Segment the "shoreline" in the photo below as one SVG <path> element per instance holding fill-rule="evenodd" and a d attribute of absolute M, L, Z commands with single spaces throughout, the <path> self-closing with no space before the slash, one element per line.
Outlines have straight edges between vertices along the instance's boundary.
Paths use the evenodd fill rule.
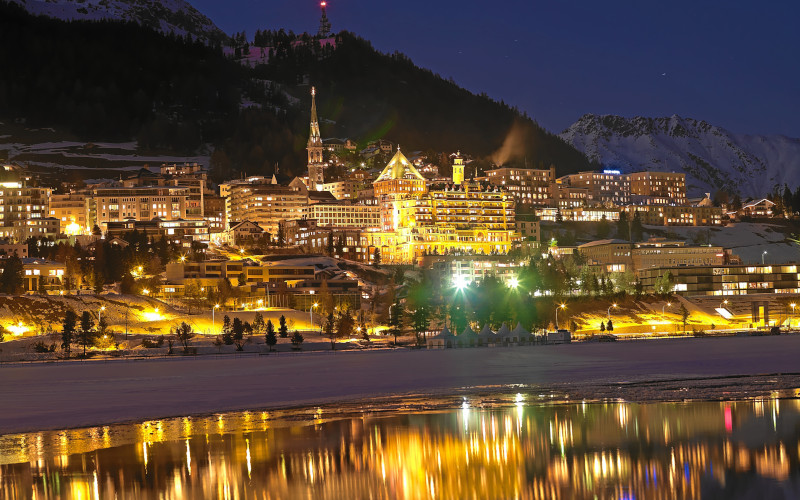
<path fill-rule="evenodd" d="M 787 391 L 787 398 L 797 394 L 789 389 L 800 388 L 800 364 L 795 353 L 800 352 L 800 335 L 768 337 L 738 337 L 656 340 L 550 346 L 439 350 L 343 351 L 334 355 L 325 354 L 227 359 L 185 359 L 179 364 L 166 359 L 119 362 L 5 365 L 0 367 L 0 401 L 5 410 L 0 415 L 0 435 L 79 428 L 187 416 L 209 415 L 240 411 L 301 410 L 305 408 L 359 406 L 364 411 L 377 411 L 395 401 L 430 399 L 534 391 L 550 394 L 562 392 L 571 400 L 621 399 L 639 401 L 674 401 L 698 399 L 739 399 Z"/>

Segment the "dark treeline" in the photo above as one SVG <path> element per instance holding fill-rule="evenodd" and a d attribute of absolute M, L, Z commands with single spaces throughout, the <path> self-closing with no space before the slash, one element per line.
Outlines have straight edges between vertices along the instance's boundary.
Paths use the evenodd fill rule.
<path fill-rule="evenodd" d="M 243 71 L 240 66 L 224 58 L 219 47 L 212 47 L 180 37 L 163 35 L 131 23 L 109 22 L 66 22 L 30 15 L 14 3 L 0 2 L 0 66 L 4 75 L 0 80 L 0 111 L 6 119 L 24 119 L 33 126 L 60 127 L 78 136 L 92 139 L 123 140 L 138 138 L 142 147 L 193 151 L 203 143 L 219 138 L 226 128 L 225 122 L 238 112 Z"/>
<path fill-rule="evenodd" d="M 0 69 L 0 120 L 24 119 L 31 126 L 59 128 L 85 140 L 138 140 L 140 148 L 189 153 L 210 142 L 217 151 L 213 164 L 217 180 L 242 173 L 271 175 L 276 165 L 288 175 L 304 173 L 306 163 L 305 144 L 308 136 L 309 86 L 316 84 L 324 137 L 350 137 L 362 143 L 385 137 L 411 150 L 454 151 L 460 149 L 476 157 L 487 157 L 501 147 L 513 126 L 520 145 L 515 151 L 518 163 L 525 160 L 532 166 L 555 164 L 562 173 L 589 168 L 587 158 L 511 106 L 469 92 L 430 71 L 417 67 L 404 54 L 381 55 L 369 42 L 348 33 L 338 34 L 336 48 L 320 46 L 312 37 L 284 32 L 258 31 L 258 45 L 271 52 L 270 63 L 251 70 L 225 57 L 220 46 L 210 46 L 185 38 L 163 35 L 129 22 L 67 22 L 29 15 L 19 6 L 0 0 Z M 256 106 L 242 106 L 243 98 Z"/>
<path fill-rule="evenodd" d="M 502 102 L 494 101 L 484 94 L 476 95 L 428 70 L 417 67 L 408 57 L 399 53 L 388 55 L 376 51 L 368 41 L 346 32 L 337 35 L 337 48 L 321 47 L 304 34 L 297 39 L 308 41 L 297 45 L 289 35 L 279 32 L 260 32 L 260 43 L 270 47 L 272 56 L 267 64 L 256 69 L 261 78 L 297 88 L 299 83 L 311 83 L 319 89 L 318 104 L 323 136 L 347 136 L 359 139 L 363 143 L 373 139 L 386 138 L 415 150 L 453 151 L 460 149 L 474 156 L 485 157 L 500 149 L 513 126 L 516 130 L 520 147 L 515 151 L 517 162 L 527 161 L 532 166 L 556 164 L 565 171 L 585 169 L 591 166 L 584 155 L 543 129 L 525 114 Z M 305 91 L 301 96 L 308 110 L 310 98 Z M 301 127 L 303 137 L 307 134 L 306 127 Z"/>

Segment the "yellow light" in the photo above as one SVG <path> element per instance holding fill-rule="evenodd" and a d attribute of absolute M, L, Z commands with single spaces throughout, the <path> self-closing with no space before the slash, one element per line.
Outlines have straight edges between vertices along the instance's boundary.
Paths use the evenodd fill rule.
<path fill-rule="evenodd" d="M 186 260 L 186 256 L 181 256 L 180 259 L 181 263 L 184 263 Z"/>
<path fill-rule="evenodd" d="M 147 289 L 143 289 L 142 292 L 145 295 L 149 295 L 150 291 Z"/>
<path fill-rule="evenodd" d="M 317 308 L 315 307 L 318 307 L 318 303 L 314 303 L 313 306 L 313 307 Z"/>
<path fill-rule="evenodd" d="M 106 309 L 106 307 L 105 306 L 101 306 L 100 309 L 100 311 L 105 311 Z"/>
<path fill-rule="evenodd" d="M 220 307 L 220 304 L 215 304 L 214 309 L 215 307 L 215 309 Z"/>
<path fill-rule="evenodd" d="M 64 232 L 67 236 L 74 236 L 83 234 L 84 232 L 83 228 L 73 220 L 73 221 L 65 227 Z"/>
<path fill-rule="evenodd" d="M 566 308 L 566 304 L 561 304 L 559 307 L 562 309 L 565 309 Z"/>
<path fill-rule="evenodd" d="M 617 308 L 617 304 L 615 302 L 612 306 L 612 307 Z"/>
<path fill-rule="evenodd" d="M 5 328 L 15 336 L 20 336 L 24 334 L 24 333 L 28 331 L 28 327 L 23 324 L 21 320 L 17 325 L 10 325 Z"/>

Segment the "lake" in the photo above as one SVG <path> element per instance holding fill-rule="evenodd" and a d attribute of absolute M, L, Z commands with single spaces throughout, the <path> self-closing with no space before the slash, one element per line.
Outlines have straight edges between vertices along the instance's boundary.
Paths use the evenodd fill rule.
<path fill-rule="evenodd" d="M 149 499 L 218 498 L 222 499 L 485 498 L 611 498 L 616 499 L 671 498 L 800 498 L 800 399 L 770 398 L 731 402 L 628 403 L 624 402 L 550 402 L 538 395 L 515 394 L 484 398 L 469 398 L 397 406 L 387 412 L 362 412 L 349 406 L 263 412 L 244 412 L 187 418 L 176 418 L 94 428 L 0 436 L 0 496 L 5 499 L 53 498 L 70 499 Z"/>

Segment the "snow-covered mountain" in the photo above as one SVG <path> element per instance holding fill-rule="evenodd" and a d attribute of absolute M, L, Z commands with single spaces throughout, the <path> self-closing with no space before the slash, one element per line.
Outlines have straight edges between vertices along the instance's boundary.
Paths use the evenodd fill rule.
<path fill-rule="evenodd" d="M 661 118 L 625 118 L 620 116 L 587 114 L 560 134 L 561 138 L 603 165 L 626 171 L 644 170 L 684 172 L 687 176 L 687 187 L 691 196 L 723 189 L 746 196 L 763 196 L 770 192 L 776 184 L 787 184 L 794 189 L 800 182 L 800 139 L 786 137 L 736 134 L 703 121 L 676 116 Z"/>
<path fill-rule="evenodd" d="M 116 20 L 131 21 L 164 33 L 187 34 L 203 40 L 224 40 L 226 36 L 210 19 L 198 11 L 184 0 L 11 0 L 27 9 L 29 13 L 65 20 Z"/>

